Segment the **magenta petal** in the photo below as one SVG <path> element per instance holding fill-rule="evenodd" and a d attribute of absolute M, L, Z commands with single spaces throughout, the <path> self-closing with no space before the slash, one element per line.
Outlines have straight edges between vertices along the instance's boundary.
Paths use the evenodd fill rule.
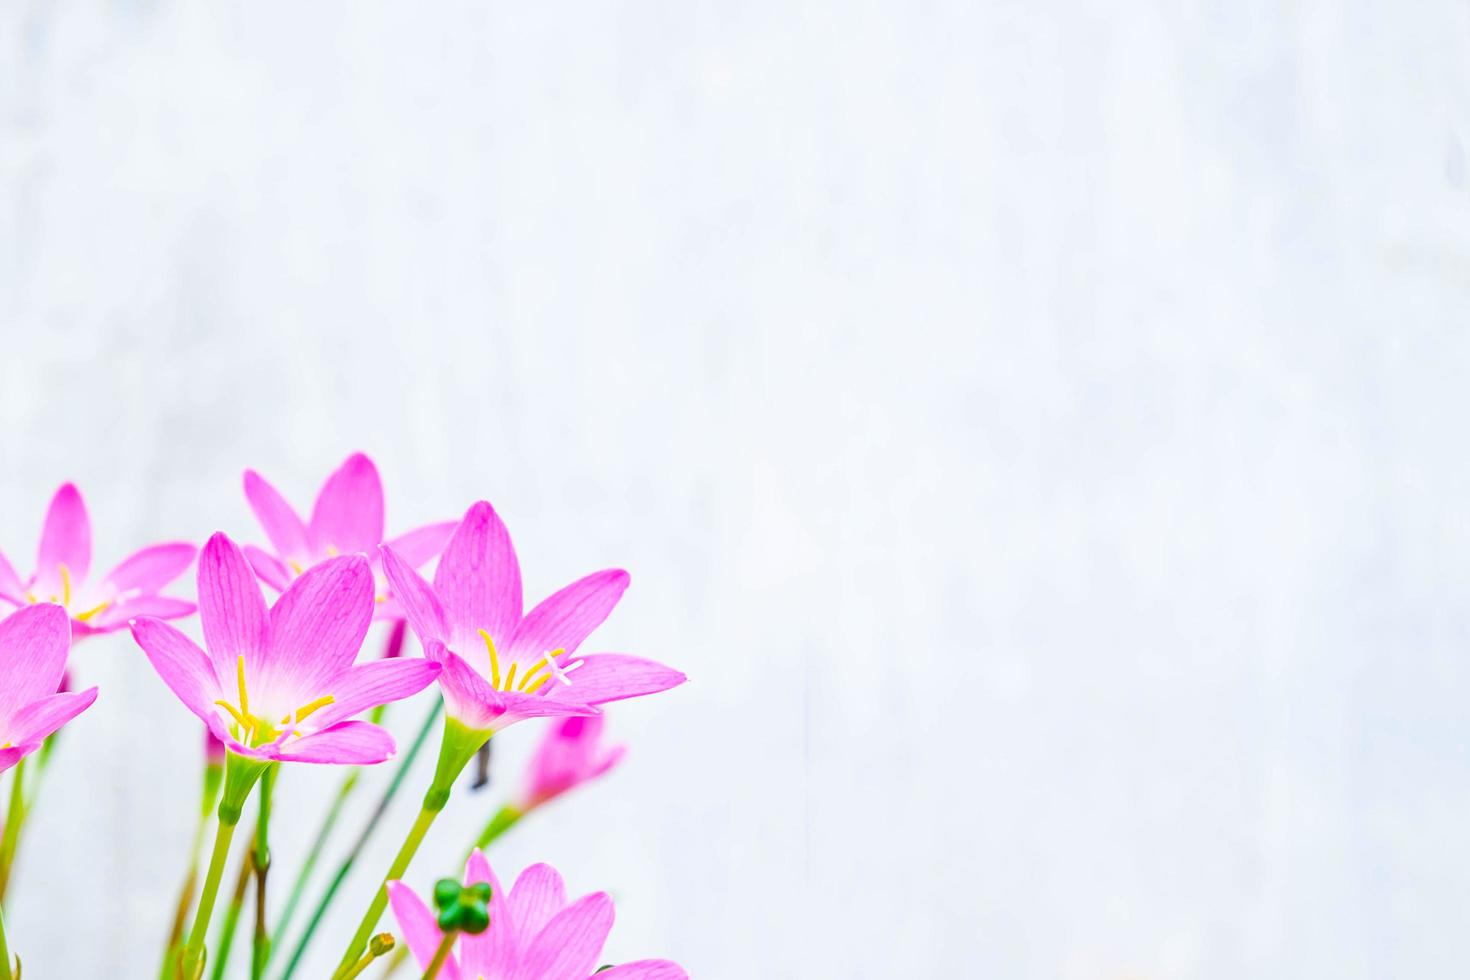
<path fill-rule="evenodd" d="M 249 660 L 259 655 L 267 647 L 268 623 L 265 602 L 253 571 L 238 546 L 222 532 L 218 532 L 209 539 L 199 557 L 197 577 L 200 619 L 206 647 L 220 679 L 235 677 L 237 657 L 244 655 Z"/>
<path fill-rule="evenodd" d="M 439 555 L 458 526 L 457 522 L 447 521 L 423 526 L 410 531 L 385 543 L 391 548 L 412 567 L 417 568 Z"/>
<path fill-rule="evenodd" d="M 510 649 L 532 651 L 537 654 L 560 648 L 572 654 L 592 631 L 604 621 L 616 605 L 629 583 L 628 572 L 612 569 L 589 575 L 560 590 L 537 605 L 519 625 L 508 645 Z"/>
<path fill-rule="evenodd" d="M 287 566 L 273 555 L 256 546 L 248 545 L 243 548 L 246 558 L 258 577 L 278 592 L 282 592 L 289 587 L 292 576 Z"/>
<path fill-rule="evenodd" d="M 173 627 L 158 620 L 146 617 L 135 620 L 132 625 L 132 635 L 160 677 L 185 706 L 208 723 L 219 715 L 213 703 L 221 696 L 221 686 L 209 657 L 188 637 Z"/>
<path fill-rule="evenodd" d="M 586 980 L 596 965 L 614 918 L 613 904 L 605 893 L 598 892 L 584 897 L 558 913 L 531 942 L 514 976 L 514 980 Z"/>
<path fill-rule="evenodd" d="M 420 658 L 379 660 L 354 666 L 345 671 L 329 685 L 328 693 L 336 700 L 311 718 L 313 723 L 324 727 L 353 716 L 367 709 L 409 697 L 433 683 L 441 671 L 439 664 Z"/>
<path fill-rule="evenodd" d="M 688 980 L 688 973 L 677 964 L 667 960 L 657 959 L 649 959 L 622 964 L 595 974 L 596 980 Z"/>
<path fill-rule="evenodd" d="M 195 604 L 189 601 L 162 596 L 148 595 L 114 604 L 79 625 L 74 623 L 74 632 L 110 632 L 128 624 L 133 619 L 144 616 L 162 620 L 178 619 L 193 614 L 196 610 Z"/>
<path fill-rule="evenodd" d="M 390 906 L 410 951 L 413 955 L 420 970 L 427 969 L 444 937 L 435 915 L 417 894 L 401 881 L 395 880 L 387 883 Z M 458 964 L 453 954 L 440 970 L 439 977 L 456 980 L 461 976 Z"/>
<path fill-rule="evenodd" d="M 25 587 L 13 567 L 3 553 L 0 553 L 0 598 L 16 605 L 26 605 Z"/>
<path fill-rule="evenodd" d="M 58 566 L 65 565 L 73 588 L 86 578 L 90 565 L 92 536 L 88 514 L 81 496 L 74 483 L 66 483 L 61 486 L 51 500 L 45 519 L 38 553 L 37 568 L 37 585 L 48 592 L 60 582 Z"/>
<path fill-rule="evenodd" d="M 472 729 L 485 731 L 494 730 L 496 721 L 504 714 L 505 698 L 458 655 L 435 641 L 426 641 L 425 646 L 426 658 L 441 664 L 443 669 L 439 679 L 448 715 Z"/>
<path fill-rule="evenodd" d="M 449 624 L 456 636 L 484 629 L 497 639 L 508 639 L 522 616 L 522 588 L 519 566 L 507 529 L 488 502 L 480 501 L 470 507 L 441 555 L 434 578 L 434 591 L 442 604 Z"/>
<path fill-rule="evenodd" d="M 540 932 L 554 916 L 567 905 L 566 889 L 562 878 L 556 870 L 549 865 L 542 863 L 526 868 L 517 878 L 510 892 L 509 901 L 516 926 L 526 944 Z"/>
<path fill-rule="evenodd" d="M 279 761 L 325 764 L 370 765 L 381 763 L 393 757 L 396 752 L 396 745 L 391 735 L 381 727 L 362 721 L 345 721 L 309 735 L 289 741 L 269 753 L 270 757 Z"/>
<path fill-rule="evenodd" d="M 360 452 L 351 456 L 329 477 L 316 499 L 309 527 L 309 532 L 313 553 L 318 554 L 333 548 L 339 554 L 359 553 L 372 556 L 382 540 L 384 527 L 384 505 L 381 481 L 377 470 L 370 458 Z"/>
<path fill-rule="evenodd" d="M 139 550 L 125 559 L 105 577 L 104 583 L 113 586 L 119 594 L 135 591 L 143 593 L 156 593 L 181 575 L 193 561 L 198 549 L 191 543 L 176 542 L 156 545 Z"/>
<path fill-rule="evenodd" d="M 70 623 L 64 609 L 58 605 L 44 603 L 27 606 L 0 621 L 0 718 L 7 717 L 29 703 L 56 692 L 59 686 L 70 647 Z"/>
<path fill-rule="evenodd" d="M 11 718 L 5 734 L 7 741 L 18 743 L 39 743 L 90 706 L 96 700 L 98 688 L 94 687 L 80 693 L 57 693 L 33 702 L 24 707 Z"/>
<path fill-rule="evenodd" d="M 488 929 L 477 936 L 464 936 L 460 945 L 463 973 L 470 980 L 507 977 L 514 972 L 523 945 L 521 931 L 508 901 L 508 897 L 481 850 L 475 849 L 467 860 L 463 881 L 467 886 L 483 882 L 491 886 L 489 909 L 491 922 Z"/>
<path fill-rule="evenodd" d="M 0 772 L 4 772 L 15 765 L 20 759 L 39 748 L 39 743 L 29 743 L 0 749 Z"/>
<path fill-rule="evenodd" d="M 385 545 L 380 549 L 384 574 L 388 579 L 394 596 L 403 608 L 406 619 L 422 643 L 444 642 L 449 639 L 443 610 L 431 587 L 413 568 L 390 547 Z"/>
<path fill-rule="evenodd" d="M 372 618 L 374 584 L 371 569 L 362 555 L 336 557 L 313 566 L 295 580 L 270 611 L 272 644 L 265 672 L 280 678 L 292 677 L 303 692 L 319 690 L 352 664 L 361 648 Z"/>
<path fill-rule="evenodd" d="M 275 488 L 254 471 L 247 469 L 244 474 L 244 491 L 248 502 L 277 554 L 287 560 L 306 557 L 309 553 L 307 530 L 302 520 Z"/>
<path fill-rule="evenodd" d="M 581 666 L 569 672 L 570 684 L 564 685 L 552 680 L 544 690 L 547 698 L 569 703 L 594 705 L 664 691 L 687 681 L 685 674 L 653 661 L 627 655 L 610 653 L 586 655 Z"/>

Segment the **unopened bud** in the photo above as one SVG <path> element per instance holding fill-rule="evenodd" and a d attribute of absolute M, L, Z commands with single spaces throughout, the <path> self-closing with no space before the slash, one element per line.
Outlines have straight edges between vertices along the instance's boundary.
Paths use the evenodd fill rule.
<path fill-rule="evenodd" d="M 371 954 L 375 957 L 381 956 L 392 950 L 395 945 L 395 938 L 389 933 L 384 932 L 375 936 L 370 940 L 369 947 Z"/>

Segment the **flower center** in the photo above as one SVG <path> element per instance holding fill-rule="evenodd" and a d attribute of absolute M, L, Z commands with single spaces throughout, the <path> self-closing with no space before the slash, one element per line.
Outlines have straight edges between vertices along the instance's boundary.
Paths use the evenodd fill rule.
<path fill-rule="evenodd" d="M 563 647 L 547 652 L 524 671 L 518 683 L 516 677 L 517 670 L 522 666 L 519 661 L 512 661 L 507 672 L 502 676 L 498 653 L 492 638 L 486 630 L 480 629 L 480 633 L 486 645 L 491 671 L 490 681 L 493 688 L 500 691 L 513 691 L 529 694 L 537 693 L 549 681 L 554 678 L 563 684 L 570 685 L 571 681 L 567 675 L 582 664 L 580 660 L 563 667 L 557 663 L 557 658 L 565 652 Z"/>
<path fill-rule="evenodd" d="M 215 704 L 228 712 L 233 719 L 232 734 L 243 743 L 253 748 L 275 740 L 284 732 L 289 733 L 304 719 L 321 708 L 336 702 L 333 695 L 324 695 L 299 707 L 274 724 L 255 714 L 251 713 L 246 681 L 244 655 L 239 655 L 237 659 L 238 704 L 232 704 L 224 700 L 215 700 Z"/>

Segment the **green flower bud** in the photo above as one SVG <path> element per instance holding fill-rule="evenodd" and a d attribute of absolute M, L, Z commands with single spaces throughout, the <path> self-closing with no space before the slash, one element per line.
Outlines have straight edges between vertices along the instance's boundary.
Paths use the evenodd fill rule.
<path fill-rule="evenodd" d="M 369 947 L 371 953 L 373 957 L 379 957 L 392 950 L 395 945 L 395 938 L 389 933 L 384 932 L 374 936 L 370 942 Z"/>
<path fill-rule="evenodd" d="M 442 911 L 459 900 L 462 889 L 460 884 L 456 879 L 446 878 L 437 881 L 434 886 L 433 895 L 435 906 Z"/>

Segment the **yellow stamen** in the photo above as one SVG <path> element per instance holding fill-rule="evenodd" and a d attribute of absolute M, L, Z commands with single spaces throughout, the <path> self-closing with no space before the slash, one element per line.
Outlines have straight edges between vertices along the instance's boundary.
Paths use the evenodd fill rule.
<path fill-rule="evenodd" d="M 225 709 L 232 715 L 243 730 L 247 733 L 250 731 L 252 726 L 245 716 L 234 706 L 223 700 L 215 700 L 215 704 Z"/>
<path fill-rule="evenodd" d="M 294 721 L 298 723 L 322 707 L 336 703 L 333 695 L 325 695 L 310 702 L 297 709 L 294 715 Z M 293 715 L 288 715 L 282 719 L 281 724 L 287 724 L 293 722 Z"/>
<path fill-rule="evenodd" d="M 327 545 L 326 552 L 329 557 L 336 557 L 339 553 L 337 548 L 332 545 Z"/>
<path fill-rule="evenodd" d="M 237 678 L 239 694 L 239 703 L 240 713 L 246 717 L 250 716 L 245 673 L 245 663 L 243 654 L 237 657 Z"/>
<path fill-rule="evenodd" d="M 552 679 L 552 675 L 548 674 L 543 676 L 532 686 L 528 688 L 523 688 L 524 692 L 530 694 L 534 694 L 544 686 L 548 682 Z"/>
<path fill-rule="evenodd" d="M 71 584 L 69 571 L 65 563 L 58 563 L 58 570 L 62 583 L 63 590 L 62 605 L 69 606 L 71 595 Z"/>
<path fill-rule="evenodd" d="M 531 694 L 553 676 L 550 672 L 533 687 L 529 687 L 532 680 L 542 668 L 548 668 L 556 658 L 565 652 L 564 648 L 559 648 L 548 653 L 528 671 L 520 686 L 520 690 Z"/>
<path fill-rule="evenodd" d="M 109 608 L 112 603 L 109 601 L 105 601 L 95 607 L 79 614 L 75 618 L 80 621 L 85 622 Z"/>
<path fill-rule="evenodd" d="M 495 646 L 491 637 L 485 629 L 479 630 L 486 644 L 490 661 L 492 674 L 491 680 L 493 688 L 500 689 L 500 673 L 497 654 Z"/>
<path fill-rule="evenodd" d="M 294 575 L 299 576 L 302 574 L 303 570 L 301 566 L 294 560 L 289 560 L 287 563 Z"/>
<path fill-rule="evenodd" d="M 374 602 L 379 604 L 387 602 L 387 596 L 377 595 L 374 598 Z"/>
<path fill-rule="evenodd" d="M 503 689 L 508 691 L 512 689 L 518 664 L 513 662 L 506 676 L 505 685 Z"/>

